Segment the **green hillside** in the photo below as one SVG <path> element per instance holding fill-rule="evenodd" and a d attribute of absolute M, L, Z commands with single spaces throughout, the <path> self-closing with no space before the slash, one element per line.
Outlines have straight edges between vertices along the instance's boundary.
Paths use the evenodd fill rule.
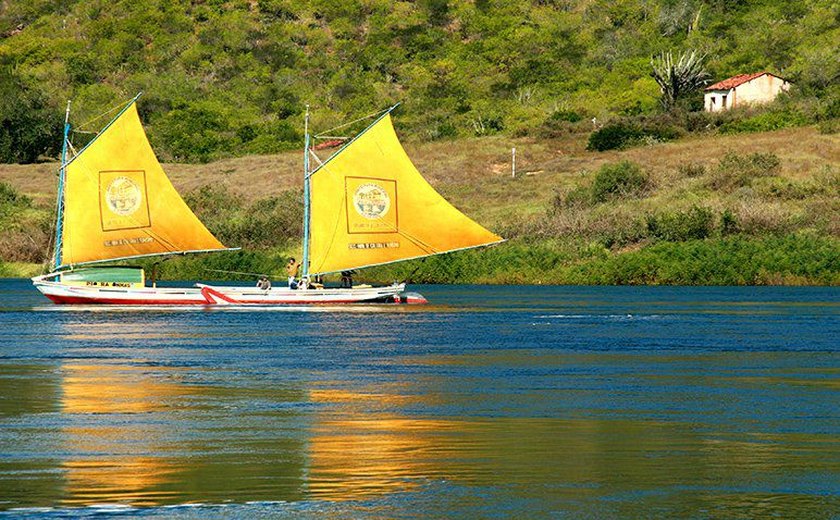
<path fill-rule="evenodd" d="M 766 69 L 792 80 L 796 86 L 784 117 L 758 123 L 761 129 L 807 123 L 840 115 L 840 5 L 834 0 L 779 1 L 709 0 L 307 0 L 192 1 L 146 0 L 25 1 L 3 0 L 0 4 L 0 113 L 4 127 L 27 132 L 23 140 L 42 142 L 39 152 L 55 156 L 60 138 L 61 117 L 66 100 L 73 99 L 73 122 L 82 130 L 95 131 L 108 120 L 98 115 L 140 91 L 145 92 L 140 108 L 154 147 L 165 160 L 188 162 L 283 151 L 300 145 L 301 113 L 307 102 L 314 107 L 314 127 L 322 129 L 402 101 L 398 128 L 408 137 L 423 141 L 498 134 L 518 137 L 555 132 L 567 122 L 595 118 L 654 116 L 660 112 L 658 87 L 650 75 L 650 57 L 662 51 L 696 49 L 708 55 L 706 67 L 713 79 Z M 0 149 L 15 162 L 28 159 L 8 136 L 0 135 Z M 697 108 L 697 94 L 683 108 Z M 74 142 L 83 142 L 88 134 L 75 134 Z"/>

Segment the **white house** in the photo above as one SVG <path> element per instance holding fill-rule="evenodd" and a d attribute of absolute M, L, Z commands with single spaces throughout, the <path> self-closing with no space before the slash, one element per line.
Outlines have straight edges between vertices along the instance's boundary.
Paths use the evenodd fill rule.
<path fill-rule="evenodd" d="M 790 87 L 790 83 L 782 78 L 768 72 L 761 72 L 757 73 L 738 75 L 719 82 L 705 88 L 705 110 L 712 112 L 733 108 L 749 104 L 757 104 L 771 102 L 780 92 L 787 91 Z"/>

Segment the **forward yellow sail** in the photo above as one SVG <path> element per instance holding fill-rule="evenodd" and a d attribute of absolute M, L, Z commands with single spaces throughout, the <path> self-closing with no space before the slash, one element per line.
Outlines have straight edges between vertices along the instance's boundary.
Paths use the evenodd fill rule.
<path fill-rule="evenodd" d="M 157 160 L 144 131 L 134 101 L 86 147 L 65 166 L 64 206 L 59 261 L 60 266 L 160 254 L 219 250 L 225 248 L 202 224 L 176 191 Z"/>
<path fill-rule="evenodd" d="M 400 144 L 393 127 L 390 114 L 386 114 L 348 145 L 311 174 L 310 259 L 310 273 L 316 274 L 336 272 L 497 243 L 503 239 L 467 217 L 444 199 L 419 173 Z"/>

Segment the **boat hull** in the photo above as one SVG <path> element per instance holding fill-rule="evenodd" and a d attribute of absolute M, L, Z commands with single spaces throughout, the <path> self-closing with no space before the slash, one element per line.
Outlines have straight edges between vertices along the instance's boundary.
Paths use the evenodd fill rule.
<path fill-rule="evenodd" d="M 74 285 L 44 280 L 40 277 L 32 279 L 35 287 L 55 304 L 112 305 L 167 305 L 180 306 L 195 305 L 202 306 L 235 305 L 316 305 L 374 303 L 425 303 L 425 299 L 413 293 L 404 293 L 405 284 L 382 287 L 341 288 L 294 290 L 285 287 L 266 290 L 248 287 L 216 286 L 198 284 L 194 287 L 109 287 Z"/>

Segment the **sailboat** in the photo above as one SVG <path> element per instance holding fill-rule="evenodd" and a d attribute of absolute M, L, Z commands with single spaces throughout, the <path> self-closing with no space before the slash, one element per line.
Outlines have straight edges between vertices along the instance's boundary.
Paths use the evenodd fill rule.
<path fill-rule="evenodd" d="M 374 116 L 375 121 L 322 162 L 312 151 L 309 129 L 309 106 L 306 112 L 304 158 L 304 224 L 302 274 L 302 286 L 308 286 L 312 277 L 338 273 L 500 243 L 503 239 L 472 220 L 449 203 L 423 178 L 402 147 L 394 129 L 391 114 L 398 104 Z M 353 302 L 367 291 L 373 291 L 377 301 L 405 303 L 425 303 L 426 299 L 417 293 L 405 292 L 405 283 L 396 283 L 390 286 L 308 290 L 301 293 L 312 299 L 320 300 L 320 294 L 334 292 L 342 302 Z M 203 286 L 220 295 L 231 296 L 225 288 Z M 310 167 L 310 154 L 319 163 L 314 169 Z M 242 303 L 236 297 L 226 303 Z"/>
<path fill-rule="evenodd" d="M 35 287 L 55 303 L 70 304 L 84 303 L 133 304 L 182 304 L 207 303 L 197 288 L 160 288 L 153 282 L 147 287 L 144 269 L 139 267 L 103 264 L 147 257 L 181 255 L 229 250 L 207 230 L 174 188 L 154 154 L 141 123 L 136 105 L 139 94 L 119 109 L 114 118 L 85 146 L 72 157 L 67 154 L 73 148 L 70 142 L 69 103 L 65 115 L 64 135 L 58 181 L 54 252 L 51 259 L 52 272 L 32 278 Z"/>
<path fill-rule="evenodd" d="M 304 159 L 304 224 L 302 273 L 299 288 L 277 287 L 268 288 L 195 284 L 191 287 L 158 287 L 154 280 L 148 285 L 142 267 L 98 265 L 146 257 L 230 251 L 207 230 L 174 189 L 151 148 L 136 110 L 137 95 L 80 151 L 67 160 L 69 123 L 65 122 L 65 136 L 59 179 L 55 247 L 51 273 L 31 279 L 36 287 L 55 303 L 145 305 L 241 305 L 379 303 L 426 303 L 420 294 L 405 291 L 404 282 L 381 287 L 361 286 L 330 288 L 311 283 L 313 277 L 499 243 L 504 240 L 467 217 L 439 195 L 414 167 L 396 136 L 390 115 L 396 105 L 378 115 L 370 125 L 315 168 L 310 168 L 309 112 L 307 107 Z"/>

